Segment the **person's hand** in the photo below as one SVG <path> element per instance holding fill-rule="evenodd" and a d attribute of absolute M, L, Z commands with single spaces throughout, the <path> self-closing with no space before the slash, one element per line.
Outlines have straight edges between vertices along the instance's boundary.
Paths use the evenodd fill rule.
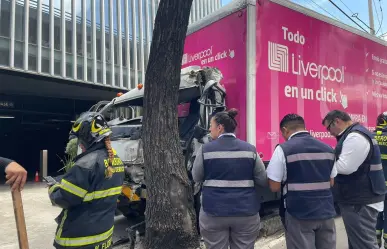
<path fill-rule="evenodd" d="M 5 170 L 6 176 L 6 180 L 7 178 L 6 184 L 10 185 L 13 192 L 17 189 L 22 190 L 25 184 L 27 177 L 27 172 L 22 166 L 15 162 L 10 162 L 12 163 L 8 164 Z"/>

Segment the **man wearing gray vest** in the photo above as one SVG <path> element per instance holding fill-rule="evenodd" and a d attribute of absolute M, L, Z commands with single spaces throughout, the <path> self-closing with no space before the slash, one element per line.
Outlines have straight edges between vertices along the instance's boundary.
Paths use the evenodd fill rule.
<path fill-rule="evenodd" d="M 334 110 L 329 112 L 323 120 L 322 123 L 331 134 L 336 137 L 337 143 L 335 150 L 336 160 L 335 164 L 338 174 L 335 180 L 335 185 L 334 189 L 335 199 L 338 203 L 346 230 L 348 238 L 349 249 L 378 249 L 375 230 L 378 213 L 383 211 L 386 189 L 380 150 L 378 144 L 373 135 L 368 129 L 358 123 L 354 123 L 346 112 L 338 110 Z"/>
<path fill-rule="evenodd" d="M 336 215 L 331 187 L 333 184 L 333 180 L 337 173 L 334 167 L 334 152 L 332 148 L 326 144 L 312 137 L 305 129 L 305 123 L 303 118 L 296 114 L 289 114 L 284 117 L 280 123 L 280 128 L 282 135 L 286 141 L 278 146 L 277 145 L 267 169 L 267 176 L 269 180 L 269 186 L 273 192 L 281 191 L 282 195 L 281 210 L 286 210 L 283 215 L 284 220 L 287 249 L 336 249 L 336 230 L 334 220 L 335 215 Z"/>
<path fill-rule="evenodd" d="M 196 158 L 193 167 L 192 174 L 195 182 L 203 182 L 202 197 L 202 205 L 199 217 L 200 232 L 204 240 L 207 249 L 227 249 L 230 245 L 230 249 L 253 249 L 256 240 L 259 234 L 260 220 L 259 214 L 260 204 L 260 197 L 257 192 L 255 186 L 267 186 L 267 181 L 265 169 L 263 162 L 257 154 L 256 149 L 253 145 L 237 139 L 234 133 L 237 125 L 235 118 L 237 112 L 234 108 L 226 112 L 220 112 L 215 114 L 211 120 L 210 129 L 211 137 L 215 140 L 203 145 L 196 154 Z"/>

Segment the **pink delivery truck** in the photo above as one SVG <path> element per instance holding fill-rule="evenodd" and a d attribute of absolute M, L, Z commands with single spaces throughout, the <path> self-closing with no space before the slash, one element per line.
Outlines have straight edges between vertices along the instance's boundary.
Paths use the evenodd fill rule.
<path fill-rule="evenodd" d="M 234 1 L 189 27 L 182 63 L 182 69 L 189 66 L 216 67 L 223 73 L 222 83 L 226 89 L 226 107 L 239 109 L 237 136 L 255 145 L 266 165 L 269 161 L 276 145 L 284 141 L 280 133 L 279 123 L 283 116 L 289 113 L 297 113 L 305 118 L 307 128 L 313 136 L 335 147 L 336 141 L 320 122 L 330 110 L 340 109 L 349 113 L 354 121 L 360 122 L 370 129 L 374 130 L 377 114 L 387 110 L 387 44 L 382 40 L 286 0 L 234 0 Z M 278 195 L 265 190 L 264 201 L 278 199 Z"/>
<path fill-rule="evenodd" d="M 255 145 L 266 164 L 270 159 L 276 145 L 283 142 L 279 128 L 279 123 L 283 116 L 289 113 L 297 113 L 305 118 L 307 128 L 313 136 L 335 147 L 336 141 L 320 122 L 331 109 L 340 109 L 349 113 L 354 121 L 360 122 L 370 129 L 374 130 L 377 114 L 387 110 L 387 43 L 375 37 L 329 18 L 286 0 L 234 0 L 234 1 L 189 27 L 182 63 L 183 68 L 194 65 L 204 67 L 217 67 L 224 76 L 222 83 L 226 89 L 226 106 L 240 109 L 237 136 Z"/>

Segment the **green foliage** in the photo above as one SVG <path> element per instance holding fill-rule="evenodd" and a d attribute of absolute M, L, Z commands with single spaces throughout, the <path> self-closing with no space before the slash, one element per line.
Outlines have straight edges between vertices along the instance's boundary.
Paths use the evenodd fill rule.
<path fill-rule="evenodd" d="M 77 138 L 73 138 L 75 139 L 71 139 L 67 144 L 65 150 L 66 155 L 63 159 L 58 156 L 59 157 L 61 162 L 61 163 L 65 166 L 58 171 L 64 170 L 66 173 L 74 164 L 74 160 L 77 155 Z"/>
<path fill-rule="evenodd" d="M 74 158 L 75 156 L 76 158 L 77 152 L 77 138 L 73 138 L 75 139 L 72 139 L 67 143 L 65 153 L 70 156 Z"/>

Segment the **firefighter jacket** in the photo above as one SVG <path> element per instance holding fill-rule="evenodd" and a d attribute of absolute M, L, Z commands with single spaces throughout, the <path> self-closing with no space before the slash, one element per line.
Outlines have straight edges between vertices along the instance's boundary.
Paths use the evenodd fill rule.
<path fill-rule="evenodd" d="M 363 126 L 358 123 L 354 123 L 344 131 L 344 132 L 341 136 L 337 137 L 338 142 L 335 149 L 336 159 L 337 161 L 340 156 L 345 138 L 352 132 L 356 132 L 363 135 L 370 142 L 370 151 L 366 159 L 355 172 L 349 175 L 338 174 L 335 180 L 334 191 L 337 202 L 340 203 L 352 205 L 366 205 L 384 201 L 386 192 L 385 181 L 381 159 L 381 155 L 379 147 L 372 133 Z"/>
<path fill-rule="evenodd" d="M 380 149 L 383 168 L 385 179 L 387 179 L 387 127 L 383 127 L 385 128 L 376 128 L 376 130 L 374 133 L 374 137 L 378 144 Z M 386 185 L 387 187 L 387 183 L 386 181 Z"/>
<path fill-rule="evenodd" d="M 78 156 L 75 160 L 75 164 L 63 177 L 60 181 L 49 189 L 49 196 L 53 204 L 63 208 L 62 212 L 57 218 L 58 226 L 55 237 L 54 244 L 55 248 L 88 249 L 106 249 L 112 247 L 112 237 L 114 226 L 114 218 L 117 200 L 121 192 L 124 176 L 124 166 L 120 158 L 114 153 L 113 167 L 114 172 L 111 178 L 105 178 L 105 170 L 108 165 L 109 160 L 107 151 L 104 144 L 100 142 L 84 153 Z"/>

